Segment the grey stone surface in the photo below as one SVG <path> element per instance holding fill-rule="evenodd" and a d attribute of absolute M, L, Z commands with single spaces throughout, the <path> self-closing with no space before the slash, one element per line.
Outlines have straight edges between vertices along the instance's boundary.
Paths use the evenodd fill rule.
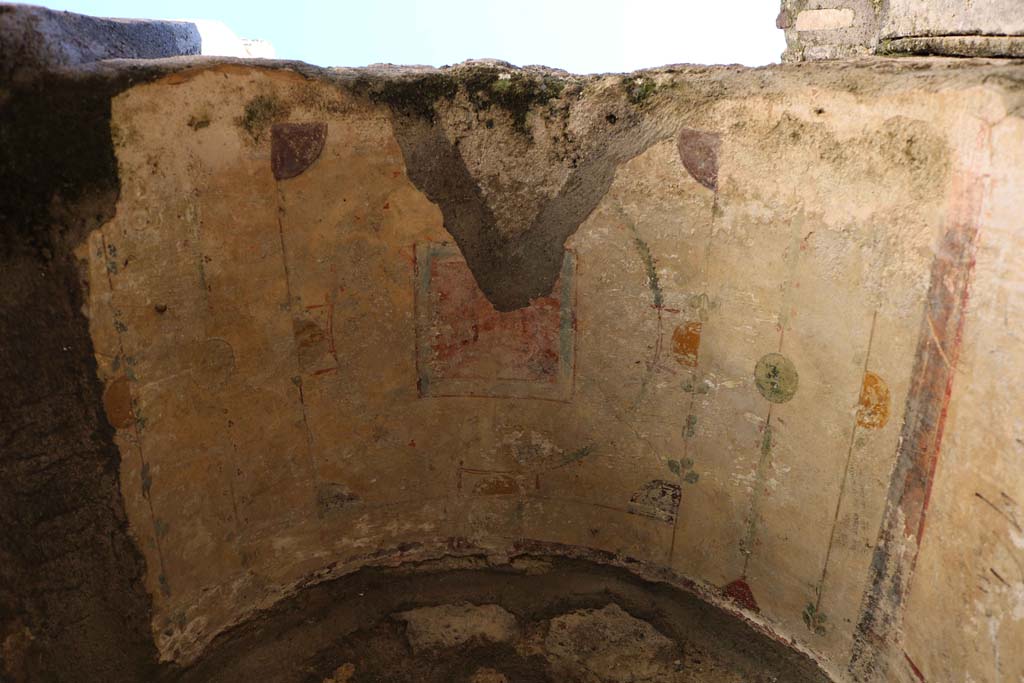
<path fill-rule="evenodd" d="M 177 21 L 105 18 L 52 10 L 40 6 L 0 3 L 0 79 L 11 82 L 28 80 L 39 74 L 58 69 L 79 67 L 105 60 L 118 59 L 148 60 L 172 57 L 206 55 L 245 58 L 274 58 L 273 45 L 266 41 L 239 37 L 223 22 L 204 20 Z"/>
<path fill-rule="evenodd" d="M 880 5 L 878 0 L 782 0 L 777 27 L 785 31 L 787 48 L 783 55 L 783 61 L 791 62 L 856 57 L 872 53 L 877 45 L 880 20 Z"/>
<path fill-rule="evenodd" d="M 113 58 L 146 59 L 200 54 L 202 46 L 200 34 L 195 25 L 188 22 L 160 21 L 100 18 L 26 5 L 0 4 L 0 76 L 14 80 L 21 80 L 36 72 L 80 65 Z"/>
<path fill-rule="evenodd" d="M 460 646 L 471 641 L 492 643 L 509 642 L 518 636 L 518 625 L 515 617 L 499 605 L 475 605 L 467 603 L 421 608 L 395 614 L 395 618 L 406 623 L 406 636 L 414 653 Z"/>
<path fill-rule="evenodd" d="M 1024 37 L 998 36 L 932 36 L 928 37 L 908 37 L 882 41 L 876 53 L 890 55 L 938 55 L 958 57 L 995 57 L 1024 58 Z"/>
<path fill-rule="evenodd" d="M 682 650 L 679 645 L 656 630 L 650 623 L 633 617 L 616 604 L 612 603 L 599 610 L 585 609 L 562 615 L 552 619 L 544 643 L 545 655 L 556 669 L 587 683 L 631 683 L 638 681 L 653 683 L 676 683 L 682 679 L 676 663 L 681 660 Z"/>
<path fill-rule="evenodd" d="M 882 39 L 909 37 L 985 35 L 1011 35 L 1024 36 L 1024 3 L 1018 0 L 888 0 L 881 32 Z"/>
<path fill-rule="evenodd" d="M 789 62 L 837 59 L 874 54 L 897 54 L 997 57 L 1024 57 L 1024 4 L 1019 0 L 987 0 L 980 2 L 969 0 L 878 0 L 782 0 L 777 26 L 786 32 L 787 48 L 782 59 Z"/>

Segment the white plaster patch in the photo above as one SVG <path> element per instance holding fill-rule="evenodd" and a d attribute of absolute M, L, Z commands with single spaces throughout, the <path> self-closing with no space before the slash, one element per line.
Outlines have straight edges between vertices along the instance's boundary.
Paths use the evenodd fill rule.
<path fill-rule="evenodd" d="M 854 19 L 854 11 L 848 7 L 840 9 L 828 9 L 806 10 L 799 13 L 796 20 L 796 31 L 809 31 L 832 30 L 847 28 L 853 25 Z"/>

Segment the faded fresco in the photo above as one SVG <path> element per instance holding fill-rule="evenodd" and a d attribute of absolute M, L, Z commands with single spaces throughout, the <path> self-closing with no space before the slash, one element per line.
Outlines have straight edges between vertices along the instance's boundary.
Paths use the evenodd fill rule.
<path fill-rule="evenodd" d="M 1002 607 L 1024 595 L 1019 475 L 1005 458 L 1021 449 L 1011 381 L 1021 364 L 1014 316 L 1022 312 L 1019 216 L 1007 188 L 1022 187 L 1024 130 L 999 96 L 979 88 L 959 91 L 878 75 L 884 86 L 862 97 L 823 83 L 752 88 L 752 76 L 723 75 L 710 94 L 693 95 L 684 74 L 661 72 L 639 78 L 530 76 L 546 89 L 524 108 L 500 105 L 507 82 L 526 77 L 492 65 L 482 72 L 493 95 L 454 86 L 417 99 L 364 89 L 357 79 L 310 80 L 286 69 L 195 68 L 128 90 L 114 101 L 112 125 L 122 186 L 116 216 L 78 248 L 89 289 L 88 312 L 106 409 L 122 454 L 121 484 L 132 532 L 146 557 L 155 635 L 163 660 L 191 662 L 218 633 L 308 582 L 335 576 L 365 564 L 445 555 L 472 546 L 504 557 L 531 546 L 611 558 L 696 590 L 818 657 L 839 679 L 951 681 L 933 640 L 978 651 L 961 654 L 975 680 L 988 680 L 989 650 L 996 648 L 1004 681 L 1023 674 L 1020 615 Z M 924 626 L 914 615 L 938 610 L 945 616 Z M 956 639 L 962 624 L 972 629 L 971 648 Z M 991 470 L 978 481 L 975 460 Z"/>

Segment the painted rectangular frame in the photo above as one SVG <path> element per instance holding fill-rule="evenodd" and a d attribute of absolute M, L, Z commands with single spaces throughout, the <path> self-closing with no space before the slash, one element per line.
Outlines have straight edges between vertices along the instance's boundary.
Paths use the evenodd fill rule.
<path fill-rule="evenodd" d="M 558 283 L 559 317 L 558 342 L 559 354 L 557 375 L 554 382 L 501 378 L 447 378 L 435 375 L 432 370 L 430 345 L 424 341 L 431 328 L 430 288 L 431 284 L 431 265 L 435 259 L 463 258 L 458 246 L 452 243 L 420 242 L 415 245 L 415 279 L 416 353 L 419 394 L 421 398 L 434 397 L 475 397 L 550 400 L 567 402 L 572 398 L 574 387 L 575 361 L 575 278 L 576 264 L 575 253 L 565 250 Z"/>

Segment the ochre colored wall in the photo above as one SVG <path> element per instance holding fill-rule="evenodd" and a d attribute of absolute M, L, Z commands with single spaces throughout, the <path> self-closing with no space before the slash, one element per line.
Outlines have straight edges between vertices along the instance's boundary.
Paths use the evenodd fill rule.
<path fill-rule="evenodd" d="M 114 99 L 111 123 L 122 186 L 115 216 L 78 248 L 89 290 L 87 309 L 107 410 L 122 455 L 121 485 L 131 529 L 147 561 L 155 638 L 163 660 L 192 662 L 215 635 L 300 587 L 359 567 L 483 549 L 499 558 L 535 547 L 627 564 L 645 575 L 685 583 L 813 653 L 840 679 L 915 681 L 1000 680 L 1024 674 L 1020 652 L 1024 483 L 1018 389 L 1024 361 L 1017 321 L 1023 305 L 1019 203 L 1024 193 L 1019 67 L 878 61 L 870 64 L 743 69 L 690 67 L 623 77 L 566 77 L 530 71 L 529 80 L 551 89 L 518 112 L 507 93 L 526 76 L 499 66 L 455 67 L 436 90 L 395 86 L 438 74 L 331 73 L 208 63 L 128 90 Z"/>

